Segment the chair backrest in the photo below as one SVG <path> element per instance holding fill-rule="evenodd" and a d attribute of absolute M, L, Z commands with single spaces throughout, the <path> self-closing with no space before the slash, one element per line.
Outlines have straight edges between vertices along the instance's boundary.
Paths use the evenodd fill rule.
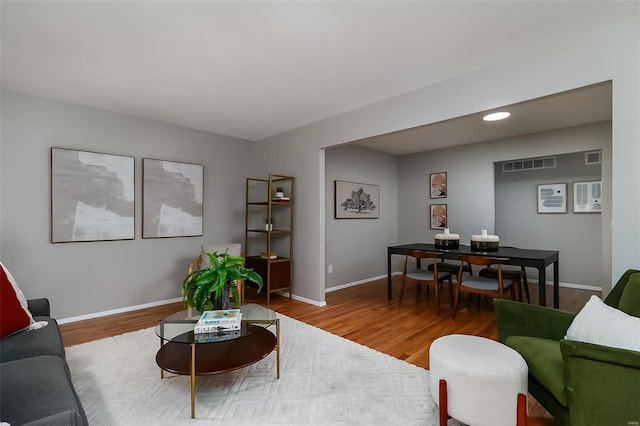
<path fill-rule="evenodd" d="M 201 249 L 201 261 L 200 268 L 206 268 L 211 266 L 208 255 L 206 254 L 216 252 L 219 254 L 227 253 L 232 256 L 242 256 L 242 245 L 238 243 L 227 243 L 229 244 L 213 245 L 203 245 Z"/>
<path fill-rule="evenodd" d="M 407 269 L 408 261 L 410 257 L 417 259 L 432 259 L 434 266 L 434 273 L 438 274 L 437 273 L 437 265 L 435 265 L 437 260 L 442 257 L 441 253 L 425 251 L 421 250 L 408 250 L 405 257 L 404 265 L 403 269 L 403 273 L 406 274 Z"/>
<path fill-rule="evenodd" d="M 460 280 L 463 271 L 463 267 L 466 262 L 470 268 L 472 265 L 481 266 L 486 266 L 497 265 L 498 274 L 501 281 L 502 277 L 501 264 L 508 261 L 508 258 L 490 257 L 481 256 L 473 255 L 459 255 L 460 263 L 460 269 L 458 275 Z"/>
<path fill-rule="evenodd" d="M 215 245 L 202 245 L 200 254 L 188 265 L 188 274 L 196 270 L 210 267 L 211 265 L 207 254 L 215 252 L 221 254 L 226 252 L 230 255 L 237 256 L 242 256 L 242 245 L 238 243 L 227 243 L 229 244 Z"/>
<path fill-rule="evenodd" d="M 612 307 L 617 308 L 624 289 L 629 281 L 631 274 L 640 272 L 639 270 L 633 269 L 628 269 L 621 277 L 613 287 L 611 291 L 604 300 L 604 304 L 605 303 Z"/>

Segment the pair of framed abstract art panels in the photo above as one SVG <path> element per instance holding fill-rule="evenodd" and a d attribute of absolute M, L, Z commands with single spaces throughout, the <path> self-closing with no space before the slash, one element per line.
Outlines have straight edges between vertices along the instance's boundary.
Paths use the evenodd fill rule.
<path fill-rule="evenodd" d="M 109 154 L 54 147 L 51 151 L 51 243 L 95 241 L 126 240 L 135 239 L 135 207 L 136 201 L 135 157 Z M 142 238 L 157 238 L 199 236 L 203 235 L 203 165 L 144 158 L 142 162 Z"/>

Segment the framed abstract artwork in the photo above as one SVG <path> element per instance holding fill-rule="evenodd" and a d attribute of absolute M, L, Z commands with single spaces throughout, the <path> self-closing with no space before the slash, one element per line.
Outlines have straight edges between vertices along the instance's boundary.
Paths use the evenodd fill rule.
<path fill-rule="evenodd" d="M 567 202 L 566 198 L 567 190 L 567 183 L 560 183 L 558 184 L 543 184 L 537 185 L 537 213 L 567 213 Z"/>
<path fill-rule="evenodd" d="M 143 238 L 158 238 L 203 236 L 203 199 L 204 165 L 144 158 L 143 163 Z"/>
<path fill-rule="evenodd" d="M 334 183 L 335 188 L 334 213 L 336 219 L 372 219 L 379 218 L 379 186 L 377 185 L 340 181 L 336 180 Z"/>
<path fill-rule="evenodd" d="M 447 172 L 431 173 L 430 176 L 430 199 L 447 198 Z"/>
<path fill-rule="evenodd" d="M 602 181 L 590 181 L 588 182 L 573 182 L 573 213 L 601 213 L 602 209 Z"/>
<path fill-rule="evenodd" d="M 51 243 L 120 240 L 131 240 L 135 238 L 135 222 L 134 157 L 100 153 L 53 147 L 51 151 Z"/>
<path fill-rule="evenodd" d="M 447 228 L 447 204 L 430 204 L 430 229 L 443 229 Z"/>

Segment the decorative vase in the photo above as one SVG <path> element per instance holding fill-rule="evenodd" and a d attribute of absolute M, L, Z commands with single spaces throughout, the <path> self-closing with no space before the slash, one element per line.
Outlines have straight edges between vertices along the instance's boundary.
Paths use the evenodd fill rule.
<path fill-rule="evenodd" d="M 226 310 L 231 308 L 230 295 L 231 288 L 227 282 L 223 288 L 220 298 L 214 299 L 212 298 L 211 300 L 213 304 L 213 310 Z"/>

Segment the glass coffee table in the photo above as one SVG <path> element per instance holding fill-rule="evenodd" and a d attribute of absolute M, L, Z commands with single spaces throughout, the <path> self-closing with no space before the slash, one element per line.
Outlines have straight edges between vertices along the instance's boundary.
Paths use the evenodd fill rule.
<path fill-rule="evenodd" d="M 194 328 L 200 315 L 195 309 L 189 309 L 176 313 L 160 321 L 155 330 L 160 340 L 160 348 L 156 355 L 156 362 L 161 370 L 161 378 L 164 378 L 164 371 L 180 375 L 189 375 L 191 379 L 191 418 L 195 418 L 195 377 L 223 373 L 239 369 L 258 362 L 275 350 L 276 354 L 276 378 L 279 379 L 280 365 L 280 324 L 275 312 L 258 304 L 245 304 L 241 306 L 242 322 L 240 330 L 201 334 L 194 334 Z M 266 328 L 275 324 L 275 335 Z"/>

